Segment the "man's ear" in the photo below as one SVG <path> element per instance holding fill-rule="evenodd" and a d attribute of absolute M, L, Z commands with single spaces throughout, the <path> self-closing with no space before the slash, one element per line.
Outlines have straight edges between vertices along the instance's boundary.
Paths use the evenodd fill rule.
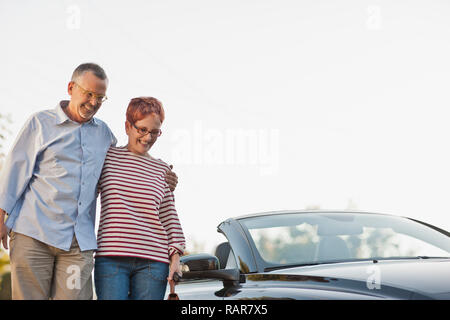
<path fill-rule="evenodd" d="M 68 84 L 67 90 L 69 95 L 72 95 L 72 91 L 75 83 L 72 81 L 71 80 Z"/>

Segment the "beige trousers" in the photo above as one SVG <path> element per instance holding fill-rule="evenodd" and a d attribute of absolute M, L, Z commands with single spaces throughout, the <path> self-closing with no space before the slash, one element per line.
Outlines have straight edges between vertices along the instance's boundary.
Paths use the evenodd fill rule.
<path fill-rule="evenodd" d="M 69 252 L 54 247 L 19 233 L 10 232 L 10 250 L 12 297 L 13 300 L 45 300 L 51 299 L 58 300 L 62 299 L 67 300 L 88 300 L 92 299 L 93 293 L 92 286 L 93 254 L 93 250 L 85 251 L 80 251 L 75 235 Z"/>

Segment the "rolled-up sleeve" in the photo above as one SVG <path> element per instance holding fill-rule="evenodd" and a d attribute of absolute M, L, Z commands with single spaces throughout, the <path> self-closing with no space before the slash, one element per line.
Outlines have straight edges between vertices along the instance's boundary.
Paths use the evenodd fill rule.
<path fill-rule="evenodd" d="M 39 146 L 40 136 L 38 128 L 39 124 L 33 115 L 26 122 L 20 131 L 9 153 L 6 158 L 0 173 L 0 208 L 9 214 L 14 208 L 17 202 L 26 188 L 32 176 L 37 156 L 39 152 Z"/>
<path fill-rule="evenodd" d="M 167 186 L 165 191 L 165 195 L 162 200 L 159 212 L 160 220 L 167 233 L 169 245 L 169 257 L 176 253 L 183 255 L 185 248 L 185 239 L 175 206 L 175 200 L 173 194 Z"/>

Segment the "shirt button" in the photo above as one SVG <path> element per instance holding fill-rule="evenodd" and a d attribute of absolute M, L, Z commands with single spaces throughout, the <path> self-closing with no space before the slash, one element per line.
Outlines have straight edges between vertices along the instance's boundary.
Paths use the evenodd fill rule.
<path fill-rule="evenodd" d="M 80 201 L 79 203 L 80 207 L 82 203 Z"/>

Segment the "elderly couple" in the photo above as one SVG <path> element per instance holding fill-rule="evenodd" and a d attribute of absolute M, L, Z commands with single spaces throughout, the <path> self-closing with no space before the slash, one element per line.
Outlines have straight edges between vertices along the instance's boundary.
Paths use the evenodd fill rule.
<path fill-rule="evenodd" d="M 131 99 L 126 112 L 125 130 L 128 137 L 128 145 L 116 148 L 117 140 L 106 124 L 93 116 L 106 99 L 108 79 L 103 69 L 94 63 L 85 63 L 76 68 L 68 85 L 69 101 L 61 101 L 54 109 L 42 111 L 31 116 L 22 128 L 7 157 L 0 175 L 0 235 L 3 246 L 8 250 L 8 234 L 9 240 L 13 299 L 93 299 L 92 272 L 95 258 L 94 281 L 98 299 L 163 299 L 167 283 L 180 268 L 180 259 L 185 247 L 185 240 L 174 204 L 173 191 L 177 183 L 177 177 L 166 163 L 149 155 L 149 150 L 161 134 L 161 127 L 165 114 L 161 103 L 151 96 Z M 96 199 L 101 193 L 101 213 L 97 238 L 95 232 Z"/>

